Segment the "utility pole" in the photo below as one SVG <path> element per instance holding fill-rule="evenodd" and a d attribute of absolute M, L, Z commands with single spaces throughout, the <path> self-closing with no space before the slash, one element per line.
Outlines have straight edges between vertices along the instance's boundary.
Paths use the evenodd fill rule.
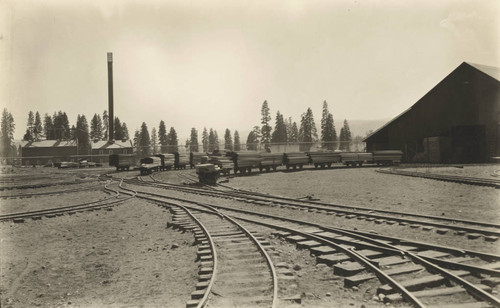
<path fill-rule="evenodd" d="M 108 80 L 108 101 L 109 117 L 108 140 L 110 142 L 112 142 L 114 138 L 114 122 L 113 99 L 113 57 L 112 52 L 108 52 L 107 55 Z"/>

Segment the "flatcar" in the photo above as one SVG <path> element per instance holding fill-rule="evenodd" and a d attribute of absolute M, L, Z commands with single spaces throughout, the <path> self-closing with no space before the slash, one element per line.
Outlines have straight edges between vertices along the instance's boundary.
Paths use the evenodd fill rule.
<path fill-rule="evenodd" d="M 146 175 L 151 174 L 154 172 L 160 171 L 160 169 L 162 166 L 162 162 L 160 157 L 152 156 L 154 157 L 146 157 L 140 160 L 141 164 L 139 169 L 141 175 Z"/>
<path fill-rule="evenodd" d="M 136 164 L 136 160 L 137 162 L 136 156 L 133 154 L 112 154 L 110 155 L 109 156 L 109 165 L 111 166 L 115 166 L 117 171 L 124 170 L 128 170 L 132 167 L 133 168 Z"/>

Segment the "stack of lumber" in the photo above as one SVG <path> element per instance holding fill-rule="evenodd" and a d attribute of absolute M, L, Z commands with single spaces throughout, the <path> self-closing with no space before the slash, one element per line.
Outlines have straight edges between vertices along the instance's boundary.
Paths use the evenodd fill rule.
<path fill-rule="evenodd" d="M 285 153 L 284 156 L 284 163 L 287 165 L 293 165 L 300 164 L 304 165 L 309 163 L 309 157 L 307 153 L 301 152 L 294 152 L 290 153 Z"/>
<path fill-rule="evenodd" d="M 190 155 L 190 163 L 191 167 L 195 167 L 193 166 L 202 163 L 202 161 L 201 161 L 203 156 L 207 156 L 207 153 L 199 152 L 201 153 L 195 152 L 191 152 Z"/>
<path fill-rule="evenodd" d="M 233 161 L 235 165 L 236 168 L 253 168 L 258 167 L 261 159 L 260 157 L 260 153 L 256 152 L 234 152 L 233 155 Z"/>
<path fill-rule="evenodd" d="M 382 151 L 374 151 L 373 154 L 373 160 L 376 161 L 391 161 L 395 163 L 399 163 L 401 160 L 403 153 L 402 151 L 396 150 L 386 150 Z"/>
<path fill-rule="evenodd" d="M 164 156 L 164 166 L 167 167 L 173 167 L 175 163 L 175 155 L 173 154 L 160 154 Z"/>
<path fill-rule="evenodd" d="M 360 152 L 342 152 L 340 154 L 342 162 L 356 162 L 373 161 L 373 155 L 372 153 Z"/>
<path fill-rule="evenodd" d="M 221 156 L 210 156 L 209 159 L 209 163 L 219 166 L 220 169 L 225 170 L 229 170 L 234 168 L 234 164 L 230 159 L 229 157 Z"/>
<path fill-rule="evenodd" d="M 319 163 L 335 163 L 340 161 L 340 153 L 331 151 L 326 151 L 324 152 L 309 152 L 308 154 L 311 160 L 311 162 L 316 164 Z"/>
<path fill-rule="evenodd" d="M 283 164 L 283 153 L 261 153 L 260 156 L 260 165 L 261 167 L 270 166 L 279 166 Z"/>
<path fill-rule="evenodd" d="M 179 152 L 175 153 L 175 164 L 177 168 L 183 167 L 189 164 L 189 155 L 185 153 L 177 153 Z"/>

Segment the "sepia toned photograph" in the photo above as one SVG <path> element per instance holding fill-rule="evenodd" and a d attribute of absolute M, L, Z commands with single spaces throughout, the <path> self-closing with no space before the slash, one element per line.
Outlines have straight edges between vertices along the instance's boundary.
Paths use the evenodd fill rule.
<path fill-rule="evenodd" d="M 386 307 L 471 308 L 500 307 L 500 2 L 496 0 L 406 0 L 296 0 L 274 1 L 217 0 L 205 1 L 157 0 L 0 0 L 0 307 L 97 307 L 247 308 Z"/>

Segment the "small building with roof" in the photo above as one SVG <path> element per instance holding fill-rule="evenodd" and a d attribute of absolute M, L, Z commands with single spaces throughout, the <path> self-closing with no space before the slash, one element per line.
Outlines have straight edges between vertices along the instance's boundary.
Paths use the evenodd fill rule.
<path fill-rule="evenodd" d="M 112 141 L 102 140 L 100 141 L 96 141 L 91 144 L 91 158 L 93 162 L 102 163 L 109 163 L 109 155 L 114 154 L 133 154 L 133 146 L 131 140 L 116 140 Z"/>
<path fill-rule="evenodd" d="M 411 107 L 364 139 L 368 152 L 379 150 L 403 150 L 403 161 L 408 162 L 455 163 L 481 163 L 492 162 L 494 158 L 500 156 L 500 68 L 464 62 L 453 71 Z"/>
<path fill-rule="evenodd" d="M 21 154 L 22 165 L 44 165 L 56 163 L 64 161 L 72 161 L 76 162 L 78 159 L 77 151 L 78 149 L 77 142 L 74 140 L 60 141 L 62 140 L 40 140 L 36 141 L 30 141 L 21 146 Z"/>

